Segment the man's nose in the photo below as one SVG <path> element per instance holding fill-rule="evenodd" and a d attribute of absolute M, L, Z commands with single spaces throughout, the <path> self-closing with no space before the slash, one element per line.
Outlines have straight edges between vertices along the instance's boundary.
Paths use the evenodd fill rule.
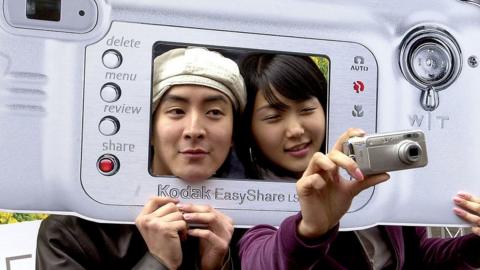
<path fill-rule="evenodd" d="M 187 121 L 186 126 L 184 130 L 184 137 L 187 139 L 200 139 L 204 137 L 206 133 L 205 126 L 202 119 L 201 115 L 202 114 L 194 112 L 196 113 L 192 113 Z"/>

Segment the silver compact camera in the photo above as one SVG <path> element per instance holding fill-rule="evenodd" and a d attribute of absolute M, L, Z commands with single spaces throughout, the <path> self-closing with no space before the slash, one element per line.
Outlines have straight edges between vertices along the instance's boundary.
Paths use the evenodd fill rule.
<path fill-rule="evenodd" d="M 351 137 L 343 146 L 344 153 L 356 161 L 364 175 L 369 175 L 392 171 L 416 168 L 426 166 L 428 162 L 427 151 L 424 133 L 420 130 L 404 131 L 390 133 L 374 134 L 363 137 Z"/>

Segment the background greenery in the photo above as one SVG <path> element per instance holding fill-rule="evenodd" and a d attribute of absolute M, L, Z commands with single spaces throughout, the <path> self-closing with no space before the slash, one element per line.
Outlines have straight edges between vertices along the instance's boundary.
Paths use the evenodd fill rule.
<path fill-rule="evenodd" d="M 316 63 L 320 70 L 323 74 L 328 82 L 329 80 L 329 71 L 328 73 L 329 67 L 329 62 L 327 58 L 323 57 L 316 56 L 312 56 L 313 61 Z"/>
<path fill-rule="evenodd" d="M 0 224 L 8 224 L 21 222 L 26 221 L 30 221 L 43 219 L 47 217 L 49 215 L 45 214 L 37 214 L 39 213 L 32 214 L 12 213 L 10 213 L 0 212 Z"/>

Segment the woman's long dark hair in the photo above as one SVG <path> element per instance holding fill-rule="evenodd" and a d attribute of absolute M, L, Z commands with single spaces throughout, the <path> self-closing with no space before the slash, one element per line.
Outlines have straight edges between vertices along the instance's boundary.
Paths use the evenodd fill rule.
<path fill-rule="evenodd" d="M 278 109 L 283 109 L 286 105 L 279 100 L 275 95 L 274 91 L 287 98 L 293 100 L 300 102 L 311 98 L 316 97 L 324 109 L 326 109 L 327 101 L 327 83 L 325 77 L 311 58 L 307 56 L 259 53 L 249 55 L 244 58 L 240 65 L 240 69 L 246 85 L 247 93 L 247 103 L 240 124 L 240 130 L 241 136 L 237 136 L 235 143 L 237 153 L 245 168 L 247 178 L 263 179 L 263 176 L 259 168 L 264 168 L 269 170 L 279 176 L 293 176 L 292 173 L 273 164 L 260 151 L 253 138 L 251 125 L 252 123 L 253 109 L 257 93 L 263 94 L 268 103 Z M 323 144 L 319 150 L 324 148 Z"/>

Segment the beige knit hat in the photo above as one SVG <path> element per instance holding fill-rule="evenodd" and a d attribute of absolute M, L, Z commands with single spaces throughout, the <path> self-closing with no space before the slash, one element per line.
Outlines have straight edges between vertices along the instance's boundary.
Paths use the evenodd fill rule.
<path fill-rule="evenodd" d="M 243 111 L 246 103 L 246 91 L 244 81 L 240 73 L 237 65 L 234 61 L 223 56 L 217 52 L 210 51 L 205 48 L 199 47 L 189 47 L 187 48 L 179 48 L 168 51 L 156 57 L 154 61 L 153 93 L 152 96 L 152 113 L 155 111 L 162 97 L 172 86 L 188 84 L 206 86 L 219 91 L 226 95 L 231 101 L 236 111 Z"/>

